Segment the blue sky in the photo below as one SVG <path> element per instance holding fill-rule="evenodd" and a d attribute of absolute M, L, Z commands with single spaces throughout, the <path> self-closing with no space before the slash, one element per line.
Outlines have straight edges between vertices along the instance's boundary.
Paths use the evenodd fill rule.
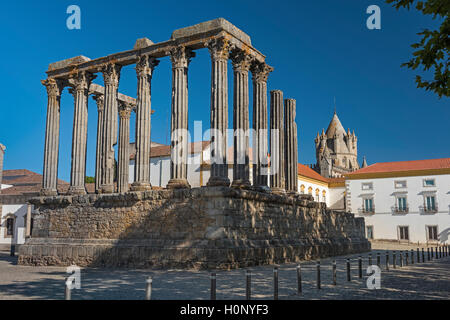
<path fill-rule="evenodd" d="M 267 56 L 267 62 L 276 68 L 269 78 L 269 90 L 279 89 L 284 91 L 284 97 L 297 99 L 297 120 L 299 132 L 299 161 L 306 164 L 315 162 L 314 138 L 318 131 L 327 127 L 333 113 L 335 96 L 338 115 L 345 128 L 354 129 L 358 137 L 359 159 L 365 154 L 369 163 L 446 157 L 450 157 L 449 100 L 417 88 L 414 82 L 415 72 L 399 67 L 412 55 L 410 45 L 420 38 L 415 34 L 426 27 L 433 28 L 437 22 L 414 11 L 396 10 L 382 1 L 375 0 L 315 1 L 167 1 L 10 1 L 3 3 L 0 15 L 0 30 L 2 41 L 0 64 L 2 99 L 0 114 L 0 140 L 7 148 L 4 169 L 17 169 L 24 168 L 41 173 L 42 169 L 47 99 L 45 89 L 39 81 L 44 78 L 49 63 L 84 54 L 92 59 L 132 48 L 136 39 L 146 37 L 155 42 L 168 40 L 173 30 L 222 16 L 251 36 L 253 45 Z M 200 50 L 191 63 L 189 73 L 189 123 L 202 120 L 205 130 L 209 127 L 210 81 L 210 60 L 207 50 Z M 152 123 L 152 140 L 162 143 L 168 142 L 171 89 L 171 70 L 169 58 L 164 58 L 155 71 L 152 83 L 152 106 L 156 111 Z M 65 89 L 62 100 L 59 177 L 69 181 L 73 108 L 73 98 Z M 89 110 L 87 175 L 94 176 L 97 113 L 94 101 L 90 98 Z M 136 97 L 136 78 L 133 65 L 122 69 L 120 92 Z M 68 30 L 66 26 L 66 9 L 72 3 L 81 7 L 81 30 Z M 381 30 L 367 30 L 366 25 L 366 8 L 373 3 L 381 8 Z M 99 75 L 95 82 L 101 84 L 103 78 Z M 230 99 L 230 126 L 232 112 Z"/>

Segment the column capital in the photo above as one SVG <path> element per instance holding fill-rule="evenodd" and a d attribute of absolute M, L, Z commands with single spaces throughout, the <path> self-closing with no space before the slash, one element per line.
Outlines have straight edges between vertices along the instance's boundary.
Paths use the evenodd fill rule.
<path fill-rule="evenodd" d="M 253 61 L 253 57 L 249 55 L 245 52 L 241 50 L 233 50 L 230 56 L 231 58 L 234 71 L 239 72 L 247 72 L 249 71 Z"/>
<path fill-rule="evenodd" d="M 207 46 L 210 52 L 211 56 L 212 60 L 228 60 L 230 55 L 231 45 L 228 39 L 224 38 L 217 38 L 211 40 L 206 43 L 206 48 Z"/>
<path fill-rule="evenodd" d="M 267 82 L 269 74 L 275 69 L 265 63 L 260 63 L 256 62 L 254 63 L 253 63 L 250 69 L 252 73 L 253 77 L 252 78 L 254 82 Z"/>
<path fill-rule="evenodd" d="M 104 80 L 105 85 L 111 85 L 118 86 L 119 84 L 120 77 L 120 73 L 122 66 L 114 63 L 108 63 L 102 67 L 101 70 L 103 74 Z"/>
<path fill-rule="evenodd" d="M 191 49 L 187 48 L 184 46 L 179 46 L 170 50 L 169 52 L 172 64 L 172 68 L 174 69 L 179 68 L 187 68 L 190 62 L 191 62 L 191 58 L 195 57 L 196 54 Z"/>
<path fill-rule="evenodd" d="M 48 95 L 49 96 L 53 97 L 57 97 L 61 96 L 61 94 L 66 85 L 67 84 L 65 80 L 59 79 L 49 78 L 45 80 L 41 80 L 41 83 L 46 87 Z"/>
<path fill-rule="evenodd" d="M 132 111 L 134 107 L 131 103 L 127 103 L 122 101 L 119 101 L 119 115 L 121 119 L 129 119 Z"/>
<path fill-rule="evenodd" d="M 153 57 L 146 55 L 142 55 L 138 57 L 138 61 L 136 64 L 136 72 L 138 76 L 151 76 L 154 69 L 159 63 L 159 62 L 160 61 Z"/>
<path fill-rule="evenodd" d="M 72 77 L 73 81 L 73 88 L 77 91 L 81 91 L 88 90 L 91 82 L 97 77 L 93 74 L 89 72 L 83 71 L 77 73 Z"/>
<path fill-rule="evenodd" d="M 98 111 L 103 111 L 104 109 L 104 94 L 95 94 L 94 93 L 93 98 L 96 102 L 97 103 L 97 107 Z"/>

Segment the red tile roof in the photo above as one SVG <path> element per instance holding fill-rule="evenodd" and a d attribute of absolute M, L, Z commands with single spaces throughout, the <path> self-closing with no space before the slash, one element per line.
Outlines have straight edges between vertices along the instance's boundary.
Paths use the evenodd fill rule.
<path fill-rule="evenodd" d="M 410 161 L 388 162 L 376 163 L 348 174 L 347 175 L 349 176 L 368 173 L 377 173 L 398 172 L 423 170 L 444 169 L 450 169 L 450 158 L 443 158 L 441 159 L 418 160 Z"/>
<path fill-rule="evenodd" d="M 42 184 L 42 175 L 25 169 L 20 169 L 18 170 L 4 170 L 2 184 L 7 185 L 11 185 L 13 186 L 1 190 L 0 195 L 19 195 L 36 194 L 40 191 Z M 68 190 L 69 184 L 62 180 L 58 180 L 58 190 L 61 192 L 65 192 Z"/>
<path fill-rule="evenodd" d="M 318 173 L 312 169 L 305 165 L 298 163 L 298 174 L 312 179 L 318 180 L 323 182 L 328 183 L 328 179 L 322 176 Z"/>

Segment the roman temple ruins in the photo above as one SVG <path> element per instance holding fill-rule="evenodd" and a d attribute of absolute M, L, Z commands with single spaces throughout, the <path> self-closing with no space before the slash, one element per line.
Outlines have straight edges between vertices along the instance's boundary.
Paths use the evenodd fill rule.
<path fill-rule="evenodd" d="M 36 210 L 32 234 L 19 249 L 19 263 L 29 265 L 62 265 L 136 267 L 173 267 L 202 269 L 233 268 L 264 264 L 290 262 L 333 255 L 367 251 L 371 247 L 364 235 L 364 220 L 349 213 L 331 211 L 324 203 L 315 202 L 311 195 L 298 194 L 297 177 L 298 152 L 297 146 L 296 100 L 284 98 L 281 90 L 270 91 L 270 119 L 269 123 L 267 79 L 273 68 L 266 63 L 266 57 L 253 47 L 249 36 L 224 19 L 217 19 L 174 31 L 169 41 L 154 43 L 146 38 L 137 40 L 133 49 L 92 60 L 82 56 L 50 64 L 46 80 L 42 81 L 47 90 L 48 98 L 42 190 L 40 196 L 30 200 Z M 187 180 L 188 131 L 188 68 L 196 50 L 209 49 L 211 60 L 211 173 L 206 187 L 191 188 Z M 158 72 L 158 62 L 168 56 L 172 64 L 171 149 L 170 181 L 165 189 L 153 189 L 150 183 L 151 125 L 151 85 L 153 72 Z M 66 86 L 74 97 L 74 112 L 70 187 L 66 193 L 58 194 L 59 125 L 61 96 Z M 87 131 L 87 112 L 89 95 L 93 95 L 97 103 L 98 115 L 95 184 L 95 193 L 88 193 L 85 186 Z M 228 179 L 227 135 L 228 121 L 228 60 L 232 63 L 233 89 L 233 180 Z M 118 93 L 121 67 L 135 65 L 137 80 L 137 98 L 133 99 Z M 134 181 L 130 186 L 128 173 L 131 111 L 136 113 Z M 249 108 L 249 72 L 252 76 L 253 111 L 252 128 L 256 133 L 251 142 L 246 132 L 250 129 Z M 92 83 L 98 73 L 103 74 L 104 86 Z M 255 155 L 252 167 L 249 163 L 250 145 Z M 114 147 L 118 142 L 117 165 Z"/>

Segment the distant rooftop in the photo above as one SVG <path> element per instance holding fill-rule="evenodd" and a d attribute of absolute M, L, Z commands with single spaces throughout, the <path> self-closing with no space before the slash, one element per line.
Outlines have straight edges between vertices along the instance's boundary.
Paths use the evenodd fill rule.
<path fill-rule="evenodd" d="M 423 171 L 433 170 L 434 171 L 444 170 L 446 174 L 447 168 L 450 174 L 450 158 L 442 158 L 440 159 L 414 160 L 412 161 L 384 162 L 376 163 L 371 165 L 348 174 L 346 176 L 350 178 L 365 174 L 380 174 L 395 173 L 406 172 L 413 173 L 415 172 L 420 173 Z"/>

